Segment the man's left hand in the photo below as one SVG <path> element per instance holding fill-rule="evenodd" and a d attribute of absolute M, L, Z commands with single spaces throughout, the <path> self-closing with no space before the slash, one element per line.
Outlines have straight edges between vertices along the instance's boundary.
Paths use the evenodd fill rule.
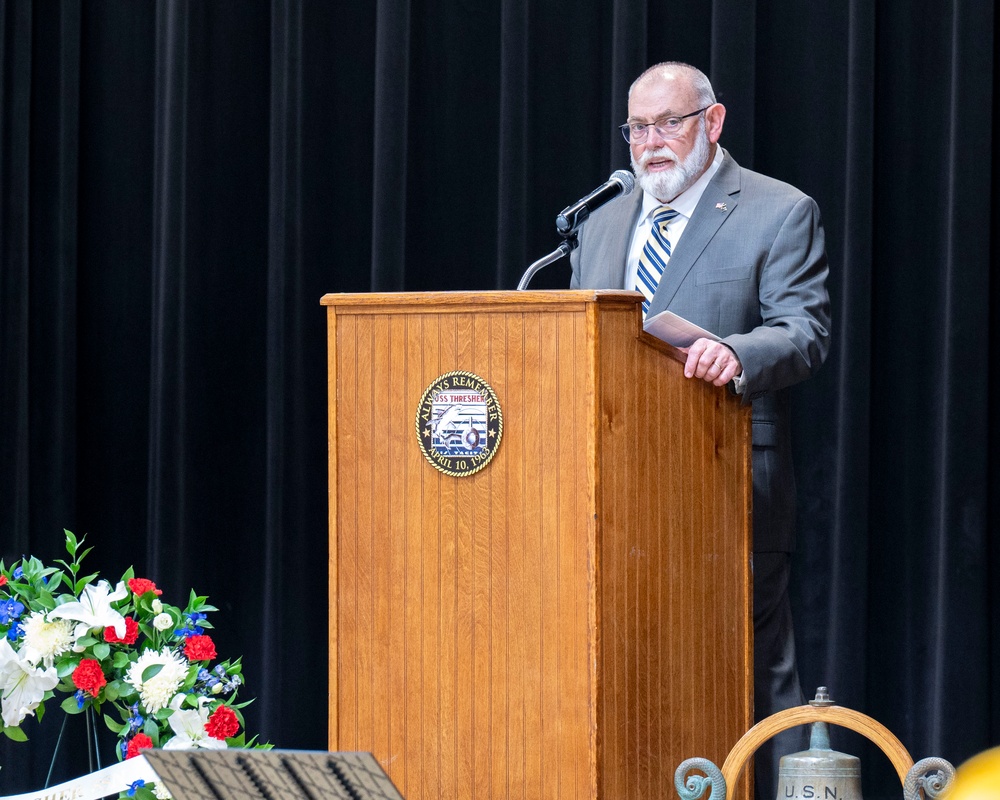
<path fill-rule="evenodd" d="M 703 338 L 699 338 L 688 348 L 680 348 L 688 356 L 683 370 L 687 378 L 697 377 L 719 387 L 724 385 L 742 373 L 742 365 L 733 351 L 722 343 Z"/>

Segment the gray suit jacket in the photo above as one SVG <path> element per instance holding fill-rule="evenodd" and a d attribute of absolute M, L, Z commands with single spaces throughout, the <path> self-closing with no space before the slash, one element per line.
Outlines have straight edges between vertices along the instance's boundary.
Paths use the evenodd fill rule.
<path fill-rule="evenodd" d="M 649 315 L 668 309 L 718 335 L 740 357 L 746 381 L 743 402 L 753 402 L 754 549 L 758 551 L 791 551 L 794 547 L 794 491 L 789 436 L 789 408 L 785 388 L 812 375 L 824 361 L 829 349 L 830 308 L 826 284 L 828 269 L 819 210 L 814 201 L 790 185 L 741 168 L 727 152 L 720 167 L 704 193 L 673 253 L 650 307 Z M 641 207 L 642 191 L 618 198 L 595 212 L 579 230 L 580 247 L 572 253 L 572 288 L 634 288 L 624 286 L 627 253 Z"/>

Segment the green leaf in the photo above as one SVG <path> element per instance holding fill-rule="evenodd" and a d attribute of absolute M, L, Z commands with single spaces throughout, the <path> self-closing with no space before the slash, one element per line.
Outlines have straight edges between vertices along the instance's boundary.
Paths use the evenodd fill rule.
<path fill-rule="evenodd" d="M 110 655 L 110 645 L 105 642 L 101 642 L 93 647 L 93 655 L 100 661 L 102 661 Z"/>
<path fill-rule="evenodd" d="M 250 740 L 246 742 L 245 748 L 249 749 L 270 750 L 275 746 L 269 742 L 261 744 L 256 743 L 258 736 L 254 735 Z"/>
<path fill-rule="evenodd" d="M 121 682 L 121 685 L 117 687 L 120 702 L 121 701 L 126 702 L 131 700 L 139 694 L 132 685 L 125 682 Z"/>
<path fill-rule="evenodd" d="M 130 664 L 131 660 L 127 652 L 119 651 L 114 654 L 112 661 L 112 665 L 115 670 L 123 670 Z"/>
<path fill-rule="evenodd" d="M 76 580 L 73 590 L 74 594 L 80 595 L 85 587 L 95 580 L 98 576 L 98 573 L 94 573 L 90 575 Z"/>
<path fill-rule="evenodd" d="M 71 695 L 62 701 L 60 705 L 63 711 L 67 714 L 73 715 L 82 713 L 84 709 L 78 706 L 75 696 Z"/>
<path fill-rule="evenodd" d="M 164 664 L 155 664 L 146 668 L 141 675 L 141 682 L 144 683 L 157 675 L 162 671 Z"/>
<path fill-rule="evenodd" d="M 46 589 L 39 593 L 33 604 L 36 610 L 41 610 L 50 611 L 56 607 L 56 602 L 51 592 Z"/>
<path fill-rule="evenodd" d="M 103 717 L 105 723 L 109 730 L 119 735 L 129 727 L 127 722 L 122 724 L 117 723 L 109 716 L 105 714 Z"/>
<path fill-rule="evenodd" d="M 57 676 L 60 678 L 64 678 L 72 674 L 80 662 L 75 659 L 73 660 L 59 661 L 56 666 L 57 670 Z"/>
<path fill-rule="evenodd" d="M 151 738 L 154 747 L 159 747 L 160 733 L 160 729 L 156 720 L 152 717 L 147 716 L 143 726 L 143 732 Z"/>
<path fill-rule="evenodd" d="M 3 729 L 3 733 L 9 738 L 14 741 L 23 742 L 27 741 L 28 739 L 25 733 L 18 727 L 9 727 L 5 726 Z"/>

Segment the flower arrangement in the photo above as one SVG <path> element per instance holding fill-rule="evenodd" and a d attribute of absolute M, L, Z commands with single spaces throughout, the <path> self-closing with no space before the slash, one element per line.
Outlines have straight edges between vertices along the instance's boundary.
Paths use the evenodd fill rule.
<path fill-rule="evenodd" d="M 185 609 L 166 604 L 153 580 L 135 576 L 131 567 L 114 586 L 94 574 L 82 574 L 81 562 L 92 548 L 83 549 L 84 540 L 65 530 L 67 559 L 47 568 L 36 558 L 24 557 L 8 569 L 0 559 L 0 706 L 4 734 L 17 742 L 28 739 L 21 726 L 29 715 L 42 721 L 46 701 L 63 695 L 60 708 L 67 714 L 80 714 L 92 709 L 118 737 L 117 759 L 131 758 L 145 748 L 183 749 L 267 746 L 246 741 L 241 711 L 250 701 L 236 703 L 237 691 L 243 683 L 240 660 L 218 662 L 207 615 L 217 609 L 192 591 Z M 133 785 L 127 795 L 142 798 L 167 797 L 160 787 Z"/>

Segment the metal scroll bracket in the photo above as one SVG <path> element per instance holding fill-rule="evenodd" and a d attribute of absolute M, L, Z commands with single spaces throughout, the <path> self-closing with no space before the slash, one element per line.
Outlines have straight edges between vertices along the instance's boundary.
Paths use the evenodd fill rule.
<path fill-rule="evenodd" d="M 679 765 L 675 773 L 675 787 L 682 800 L 698 800 L 709 790 L 708 800 L 722 800 L 729 798 L 750 759 L 763 743 L 789 728 L 816 722 L 824 722 L 848 728 L 866 737 L 879 747 L 891 762 L 903 786 L 905 800 L 933 800 L 944 794 L 954 779 L 955 768 L 945 759 L 930 757 L 914 763 L 911 756 L 896 736 L 883 725 L 865 714 L 818 699 L 825 694 L 825 687 L 821 687 L 814 703 L 784 710 L 762 720 L 743 735 L 727 756 L 721 770 L 709 760 L 701 758 L 687 759 Z M 702 772 L 704 776 L 693 774 L 695 770 Z"/>

